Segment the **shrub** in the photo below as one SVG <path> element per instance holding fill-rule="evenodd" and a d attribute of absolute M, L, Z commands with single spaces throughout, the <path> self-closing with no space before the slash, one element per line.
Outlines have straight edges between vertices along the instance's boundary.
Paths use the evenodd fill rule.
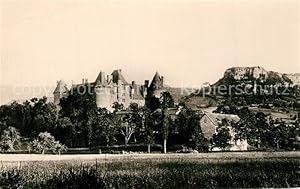
<path fill-rule="evenodd" d="M 38 135 L 38 138 L 33 141 L 28 148 L 32 149 L 37 152 L 41 152 L 43 154 L 49 151 L 53 152 L 51 153 L 56 153 L 60 154 L 62 150 L 63 151 L 67 151 L 67 147 L 59 142 L 60 141 L 55 141 L 55 139 L 51 134 L 47 132 L 43 132 Z"/>
<path fill-rule="evenodd" d="M 0 151 L 9 151 L 7 152 L 15 151 L 15 148 L 19 146 L 20 146 L 20 138 L 21 138 L 19 133 L 16 128 L 12 127 L 8 127 L 8 128 L 4 130 L 0 138 Z"/>

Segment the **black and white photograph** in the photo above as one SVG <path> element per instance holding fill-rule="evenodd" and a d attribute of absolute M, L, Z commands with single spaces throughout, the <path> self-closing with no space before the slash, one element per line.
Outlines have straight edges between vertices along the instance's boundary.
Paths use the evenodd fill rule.
<path fill-rule="evenodd" d="M 300 188 L 300 0 L 0 0 L 0 189 L 190 189 L 213 188 Z"/>

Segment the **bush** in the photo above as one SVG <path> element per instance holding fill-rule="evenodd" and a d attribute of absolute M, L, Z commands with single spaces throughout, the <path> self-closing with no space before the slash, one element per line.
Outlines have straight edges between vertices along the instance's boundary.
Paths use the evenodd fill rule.
<path fill-rule="evenodd" d="M 7 127 L 9 128 L 5 129 L 0 137 L 0 151 L 11 152 L 15 151 L 16 147 L 20 146 L 21 142 L 20 141 L 20 134 L 16 128 L 12 127 Z"/>
<path fill-rule="evenodd" d="M 0 188 L 2 188 L 15 189 L 19 188 L 22 184 L 22 177 L 19 170 L 7 170 L 9 171 L 1 172 L 0 177 Z"/>
<path fill-rule="evenodd" d="M 60 154 L 62 151 L 66 151 L 67 149 L 67 147 L 59 142 L 60 141 L 55 141 L 55 139 L 51 134 L 47 132 L 43 132 L 38 135 L 38 138 L 33 141 L 28 147 L 28 149 L 32 149 L 34 151 L 39 152 L 43 154 L 49 151 L 53 152 L 51 153 L 56 153 Z"/>

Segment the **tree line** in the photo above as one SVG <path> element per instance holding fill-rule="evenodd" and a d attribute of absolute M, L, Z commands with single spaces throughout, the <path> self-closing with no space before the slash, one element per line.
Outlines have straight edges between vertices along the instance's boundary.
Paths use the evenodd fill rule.
<path fill-rule="evenodd" d="M 298 115 L 294 117 L 287 121 L 284 121 L 278 118 L 275 118 L 265 113 L 261 112 L 253 112 L 248 109 L 248 107 L 244 107 L 240 108 L 231 103 L 225 105 L 221 105 L 213 112 L 217 113 L 230 114 L 237 114 L 240 118 L 240 122 L 232 123 L 235 133 L 235 139 L 247 139 L 248 144 L 253 147 L 257 149 L 298 150 L 300 149 L 300 127 L 299 123 L 300 111 L 300 107 L 298 110 Z"/>
<path fill-rule="evenodd" d="M 42 153 L 60 153 L 68 148 L 88 147 L 87 148 L 106 146 L 119 145 L 127 146 L 134 144 L 142 144 L 147 146 L 148 153 L 153 145 L 160 144 L 163 152 L 167 153 L 167 147 L 171 149 L 179 149 L 183 147 L 194 149 L 202 152 L 207 151 L 212 147 L 217 147 L 224 149 L 230 145 L 230 140 L 234 137 L 234 139 L 247 139 L 249 144 L 257 148 L 298 149 L 299 131 L 299 120 L 292 123 L 286 123 L 273 120 L 263 113 L 253 113 L 246 108 L 238 109 L 233 109 L 228 112 L 221 112 L 222 108 L 221 106 L 216 110 L 222 113 L 233 113 L 238 114 L 241 119 L 238 123 L 232 123 L 236 134 L 231 136 L 226 124 L 221 124 L 216 134 L 209 140 L 204 137 L 200 125 L 200 121 L 201 113 L 193 110 L 181 103 L 179 107 L 174 105 L 174 101 L 169 92 L 163 92 L 160 98 L 153 97 L 146 100 L 146 106 L 140 106 L 135 103 L 131 103 L 126 109 L 122 104 L 115 102 L 113 105 L 113 111 L 109 111 L 104 108 L 98 108 L 93 95 L 86 94 L 86 95 L 71 93 L 65 98 L 61 99 L 59 107 L 53 104 L 48 102 L 46 97 L 38 99 L 34 98 L 21 104 L 16 102 L 6 105 L 0 106 L 0 151 L 12 151 L 25 148 L 29 151 L 34 151 Z"/>
<path fill-rule="evenodd" d="M 205 141 L 199 130 L 199 116 L 192 110 L 185 107 L 183 111 L 172 120 L 169 114 L 169 109 L 175 108 L 172 96 L 167 92 L 162 94 L 162 98 L 155 98 L 147 99 L 147 105 L 142 107 L 135 103 L 131 103 L 126 109 L 123 104 L 115 102 L 113 105 L 113 111 L 109 111 L 105 108 L 98 108 L 93 95 L 84 95 L 73 93 L 62 99 L 58 107 L 51 103 L 47 102 L 47 98 L 34 98 L 21 104 L 16 102 L 6 105 L 0 106 L 0 130 L 1 134 L 0 143 L 0 150 L 5 151 L 12 151 L 26 143 L 28 151 L 37 151 L 42 153 L 49 152 L 60 152 L 66 149 L 66 146 L 70 148 L 83 147 L 92 147 L 118 145 L 139 144 L 144 144 L 148 146 L 148 151 L 151 151 L 151 145 L 158 144 L 162 144 L 164 153 L 168 146 L 179 145 L 194 146 L 192 147 L 200 146 L 198 141 Z M 185 123 L 183 128 L 178 126 Z"/>

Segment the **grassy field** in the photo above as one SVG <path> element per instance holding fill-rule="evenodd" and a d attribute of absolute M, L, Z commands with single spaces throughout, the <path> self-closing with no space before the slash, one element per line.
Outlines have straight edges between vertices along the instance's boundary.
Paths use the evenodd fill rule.
<path fill-rule="evenodd" d="M 219 153 L 197 154 L 137 154 L 115 155 L 68 155 L 64 156 L 44 155 L 0 155 L 1 164 L 0 175 L 0 188 L 65 188 L 227 188 L 231 187 L 235 188 L 272 187 L 300 187 L 300 154 L 297 152 L 257 152 L 253 153 L 247 152 L 245 153 Z M 17 158 L 23 158 L 21 161 Z"/>

